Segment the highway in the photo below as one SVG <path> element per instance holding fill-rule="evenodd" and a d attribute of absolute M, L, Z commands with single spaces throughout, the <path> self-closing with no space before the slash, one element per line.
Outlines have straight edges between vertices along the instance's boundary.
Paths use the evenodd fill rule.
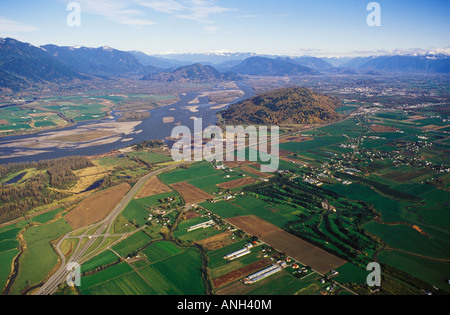
<path fill-rule="evenodd" d="M 74 230 L 60 239 L 56 246 L 56 250 L 61 260 L 61 266 L 35 294 L 38 295 L 49 295 L 55 292 L 60 284 L 66 282 L 68 275 L 73 271 L 66 268 L 72 263 L 77 263 L 81 265 L 84 256 L 99 236 L 100 236 L 110 229 L 111 226 L 117 217 L 125 208 L 149 179 L 161 173 L 178 167 L 180 165 L 175 165 L 156 170 L 146 175 L 140 179 L 120 202 L 116 206 L 110 214 L 101 222 L 99 227 L 83 246 L 76 248 L 70 259 L 66 262 L 65 256 L 61 251 L 60 246 L 67 238 L 71 238 L 70 234 L 74 232 Z"/>

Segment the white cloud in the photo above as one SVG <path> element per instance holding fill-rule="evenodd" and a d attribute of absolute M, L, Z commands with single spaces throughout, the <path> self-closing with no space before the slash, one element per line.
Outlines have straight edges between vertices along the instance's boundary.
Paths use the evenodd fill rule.
<path fill-rule="evenodd" d="M 211 1 L 203 0 L 185 0 L 186 6 L 185 13 L 180 14 L 176 15 L 181 18 L 193 20 L 202 23 L 212 24 L 213 22 L 209 16 L 222 14 L 234 10 L 230 8 L 226 8 L 215 5 L 215 2 Z"/>
<path fill-rule="evenodd" d="M 177 13 L 184 10 L 184 6 L 180 3 L 176 1 L 172 0 L 135 0 L 134 2 L 138 5 L 155 10 L 156 11 L 164 13 L 171 14 Z"/>
<path fill-rule="evenodd" d="M 0 17 L 0 32 L 9 34 L 13 33 L 34 32 L 38 30 L 36 27 L 29 25 L 25 24 L 21 22 L 11 20 L 5 17 Z"/>
<path fill-rule="evenodd" d="M 146 17 L 146 10 L 150 9 L 157 12 L 171 15 L 177 18 L 192 20 L 202 24 L 214 24 L 212 17 L 234 10 L 216 5 L 216 0 L 78 0 L 82 12 L 103 16 L 112 21 L 122 24 L 142 26 L 156 24 Z M 213 30 L 212 26 L 209 30 Z"/>
<path fill-rule="evenodd" d="M 218 32 L 220 29 L 221 28 L 215 25 L 208 25 L 203 28 L 206 33 L 208 33 L 212 34 Z"/>
<path fill-rule="evenodd" d="M 258 15 L 249 14 L 245 15 L 235 16 L 237 18 L 247 19 L 254 18 L 258 18 L 262 17 L 262 15 Z"/>
<path fill-rule="evenodd" d="M 128 25 L 141 26 L 152 25 L 156 23 L 145 18 L 145 12 L 138 8 L 134 8 L 133 3 L 135 1 L 125 0 L 77 0 L 81 7 L 81 14 L 85 13 L 97 15 L 102 16 L 106 18 L 111 21 L 121 24 Z"/>

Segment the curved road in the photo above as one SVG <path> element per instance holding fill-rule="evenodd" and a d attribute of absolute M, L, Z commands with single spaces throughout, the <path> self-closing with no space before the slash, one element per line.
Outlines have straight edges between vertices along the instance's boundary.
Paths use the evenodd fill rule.
<path fill-rule="evenodd" d="M 93 244 L 99 236 L 100 236 L 111 227 L 117 217 L 125 208 L 128 204 L 135 196 L 147 181 L 152 177 L 169 170 L 178 167 L 179 165 L 174 166 L 169 166 L 152 172 L 146 175 L 139 180 L 108 216 L 108 217 L 101 222 L 100 226 L 87 242 L 80 248 L 77 248 L 69 260 L 66 263 L 65 256 L 60 250 L 60 246 L 64 240 L 71 237 L 70 235 L 73 231 L 63 237 L 56 246 L 56 249 L 61 259 L 61 266 L 36 293 L 36 295 L 51 295 L 58 287 L 58 286 L 66 281 L 68 276 L 73 271 L 66 268 L 72 263 L 81 263 L 86 252 Z"/>

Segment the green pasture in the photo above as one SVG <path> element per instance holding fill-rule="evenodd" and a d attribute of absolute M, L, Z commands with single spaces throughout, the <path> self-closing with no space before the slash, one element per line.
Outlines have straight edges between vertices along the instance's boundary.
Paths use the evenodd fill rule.
<path fill-rule="evenodd" d="M 201 258 L 196 248 L 172 246 L 165 244 L 161 244 L 160 241 L 149 246 L 146 250 L 147 253 L 158 253 L 160 259 L 151 263 L 147 266 L 139 269 L 139 272 L 146 281 L 148 282 L 158 295 L 201 295 L 205 294 L 205 289 L 201 275 Z"/>
<path fill-rule="evenodd" d="M 430 237 L 423 235 L 411 227 L 404 225 L 385 225 L 374 222 L 370 222 L 363 227 L 371 233 L 376 235 L 382 239 L 391 247 L 405 251 L 414 254 L 422 255 L 426 257 L 445 259 L 450 259 L 450 239 L 448 233 L 430 228 L 424 228 L 422 229 L 432 237 Z"/>
<path fill-rule="evenodd" d="M 402 270 L 421 280 L 426 282 L 438 288 L 447 292 L 450 292 L 450 288 L 446 280 L 449 276 L 450 266 L 450 262 L 442 262 L 434 261 L 415 256 L 393 251 L 385 251 L 378 254 L 379 262 L 390 265 L 400 270 Z"/>
<path fill-rule="evenodd" d="M 139 231 L 117 244 L 112 247 L 113 250 L 123 257 L 128 255 L 140 249 L 150 242 L 151 241 L 150 237 L 143 232 Z"/>
<path fill-rule="evenodd" d="M 192 180 L 196 180 L 213 175 L 221 174 L 223 171 L 215 170 L 212 164 L 206 161 L 195 163 L 186 169 L 182 168 L 179 168 L 173 171 L 160 175 L 160 179 L 167 184 L 172 184 L 180 182 Z"/>
<path fill-rule="evenodd" d="M 57 263 L 57 255 L 50 244 L 50 242 L 61 236 L 71 231 L 69 224 L 63 219 L 60 219 L 52 223 L 40 226 L 34 226 L 26 230 L 24 234 L 25 241 L 27 242 L 27 247 L 20 259 L 20 266 L 18 275 L 11 289 L 11 294 L 19 294 L 22 289 L 29 285 L 36 285 L 48 274 Z"/>
<path fill-rule="evenodd" d="M 4 289 L 3 288 L 6 284 L 8 277 L 11 272 L 12 264 L 13 260 L 19 252 L 18 248 L 19 246 L 19 242 L 17 239 L 18 235 L 22 228 L 18 228 L 13 225 L 0 229 L 0 288 Z"/>

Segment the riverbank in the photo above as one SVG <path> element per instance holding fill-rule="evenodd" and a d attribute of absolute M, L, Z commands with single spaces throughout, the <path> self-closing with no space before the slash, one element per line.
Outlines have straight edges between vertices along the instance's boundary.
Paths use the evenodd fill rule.
<path fill-rule="evenodd" d="M 40 132 L 36 134 L 4 137 L 0 139 L 0 164 L 23 162 L 32 162 L 69 156 L 89 156 L 103 154 L 124 148 L 129 145 L 147 140 L 163 140 L 170 136 L 174 126 L 181 125 L 193 128 L 192 111 L 192 100 L 200 100 L 195 106 L 195 117 L 202 118 L 205 125 L 212 125 L 217 123 L 216 113 L 225 107 L 254 95 L 252 88 L 241 82 L 235 84 L 242 93 L 236 94 L 234 96 L 243 95 L 226 104 L 218 104 L 205 97 L 205 91 L 179 94 L 180 102 L 156 108 L 149 111 L 150 117 L 141 121 L 123 122 L 117 122 L 117 116 L 99 120 L 83 122 L 71 127 L 56 130 Z M 223 92 L 224 87 L 217 85 L 217 91 Z M 236 87 L 231 85 L 235 94 Z M 170 120 L 164 119 L 171 116 Z"/>

